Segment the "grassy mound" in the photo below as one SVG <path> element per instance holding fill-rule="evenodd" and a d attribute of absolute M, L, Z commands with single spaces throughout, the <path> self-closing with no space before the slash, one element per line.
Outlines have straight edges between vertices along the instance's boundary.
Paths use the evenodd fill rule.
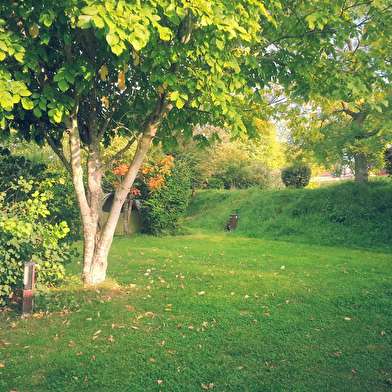
<path fill-rule="evenodd" d="M 190 203 L 186 225 L 193 230 L 201 230 L 205 229 L 219 231 L 225 230 L 228 223 L 230 214 L 239 214 L 239 220 L 236 235 L 259 238 L 325 245 L 339 245 L 361 247 L 371 247 L 383 245 L 389 248 L 392 244 L 392 183 L 388 181 L 375 181 L 365 185 L 359 185 L 352 182 L 347 182 L 316 189 L 261 190 L 257 188 L 234 191 L 200 191 Z"/>

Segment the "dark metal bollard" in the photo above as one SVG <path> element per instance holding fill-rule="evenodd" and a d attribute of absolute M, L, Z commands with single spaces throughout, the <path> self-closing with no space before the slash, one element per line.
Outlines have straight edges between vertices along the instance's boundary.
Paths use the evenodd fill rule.
<path fill-rule="evenodd" d="M 33 308 L 34 294 L 34 289 L 35 267 L 35 262 L 28 262 L 24 264 L 24 278 L 23 282 L 24 286 L 23 288 L 22 309 L 22 313 L 27 313 L 32 312 Z"/>
<path fill-rule="evenodd" d="M 237 224 L 239 217 L 237 214 L 231 214 L 230 217 L 229 229 L 232 230 L 236 229 L 237 228 Z"/>

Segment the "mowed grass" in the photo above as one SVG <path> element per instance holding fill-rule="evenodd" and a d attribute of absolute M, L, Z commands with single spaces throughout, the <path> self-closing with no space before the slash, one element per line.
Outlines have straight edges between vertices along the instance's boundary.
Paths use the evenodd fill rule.
<path fill-rule="evenodd" d="M 74 280 L 81 270 L 81 264 L 68 265 L 68 281 L 61 287 L 37 299 L 35 313 L 24 319 L 13 310 L 0 313 L 0 391 L 186 391 L 392 391 L 392 310 L 391 255 L 380 250 L 367 251 L 247 238 L 232 234 L 211 232 L 180 237 L 158 238 L 143 236 L 115 239 L 110 258 L 109 281 L 98 287 L 86 287 Z"/>

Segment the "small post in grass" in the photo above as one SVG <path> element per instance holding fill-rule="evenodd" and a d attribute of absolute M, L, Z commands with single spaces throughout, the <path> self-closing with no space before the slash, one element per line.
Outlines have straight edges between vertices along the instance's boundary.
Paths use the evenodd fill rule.
<path fill-rule="evenodd" d="M 22 303 L 22 313 L 28 313 L 32 312 L 33 308 L 34 294 L 34 288 L 35 266 L 35 262 L 28 262 L 24 264 L 23 294 Z"/>
<path fill-rule="evenodd" d="M 231 214 L 230 217 L 229 230 L 233 230 L 237 228 L 237 224 L 239 217 L 237 214 Z"/>

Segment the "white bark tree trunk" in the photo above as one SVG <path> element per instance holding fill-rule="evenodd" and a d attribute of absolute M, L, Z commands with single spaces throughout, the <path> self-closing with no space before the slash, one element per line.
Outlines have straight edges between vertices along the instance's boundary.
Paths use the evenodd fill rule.
<path fill-rule="evenodd" d="M 139 141 L 131 166 L 122 183 L 117 187 L 109 216 L 105 226 L 100 234 L 99 238 L 95 242 L 95 249 L 89 271 L 89 276 L 85 278 L 85 282 L 91 284 L 97 284 L 101 283 L 105 280 L 108 261 L 108 256 L 115 230 L 121 211 L 122 206 L 130 190 L 150 146 L 152 139 L 155 135 L 160 123 L 158 124 L 151 124 L 148 130 Z"/>
<path fill-rule="evenodd" d="M 138 142 L 136 151 L 129 170 L 121 184 L 117 187 L 109 216 L 106 224 L 102 225 L 101 213 L 102 187 L 103 166 L 100 153 L 100 133 L 94 131 L 90 133 L 91 140 L 88 145 L 87 170 L 87 190 L 85 184 L 85 180 L 82 165 L 81 142 L 76 114 L 69 119 L 68 126 L 70 145 L 71 162 L 73 182 L 81 213 L 84 232 L 84 257 L 82 277 L 84 282 L 90 284 L 99 284 L 105 280 L 108 261 L 108 256 L 117 223 L 121 212 L 122 206 L 127 197 L 154 137 L 160 125 L 173 106 L 167 102 L 166 97 L 162 97 L 161 101 L 157 103 L 155 112 L 151 114 L 143 125 L 142 135 Z"/>
<path fill-rule="evenodd" d="M 71 173 L 74 187 L 81 214 L 84 236 L 84 245 L 82 278 L 85 283 L 94 285 L 101 283 L 105 280 L 108 263 L 108 256 L 115 230 L 123 204 L 127 197 L 147 153 L 152 141 L 165 117 L 172 108 L 172 104 L 168 101 L 165 93 L 157 103 L 155 110 L 146 120 L 142 126 L 141 135 L 129 170 L 121 183 L 116 190 L 113 203 L 106 224 L 102 225 L 102 177 L 104 173 L 104 166 L 102 162 L 100 150 L 101 136 L 99 132 L 95 130 L 89 134 L 90 139 L 87 145 L 87 176 L 84 175 L 82 160 L 82 143 L 79 130 L 78 115 L 79 104 L 76 98 L 74 112 L 65 121 L 69 138 L 69 147 L 70 157 L 69 162 L 64 157 L 65 165 Z M 54 151 L 58 154 L 59 150 L 54 147 Z"/>

